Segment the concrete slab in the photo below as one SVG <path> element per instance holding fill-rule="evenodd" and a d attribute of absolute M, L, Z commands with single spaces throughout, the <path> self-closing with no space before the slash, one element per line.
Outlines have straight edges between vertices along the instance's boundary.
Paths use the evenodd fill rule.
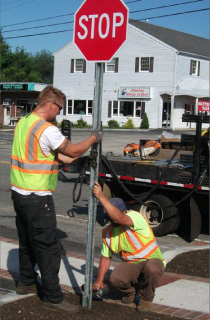
<path fill-rule="evenodd" d="M 165 305 L 173 307 L 177 307 L 190 310 L 204 312 L 209 313 L 209 283 L 202 283 L 197 281 L 185 280 L 182 279 L 156 289 L 156 293 L 155 298 L 153 302 L 158 304 Z"/>

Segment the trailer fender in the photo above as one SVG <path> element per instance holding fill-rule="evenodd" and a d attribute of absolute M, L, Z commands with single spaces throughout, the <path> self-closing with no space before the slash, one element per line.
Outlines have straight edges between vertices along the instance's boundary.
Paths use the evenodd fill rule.
<path fill-rule="evenodd" d="M 192 241 L 201 233 L 202 219 L 201 213 L 199 209 L 199 207 L 194 197 L 192 196 L 191 195 L 190 202 L 190 241 Z"/>

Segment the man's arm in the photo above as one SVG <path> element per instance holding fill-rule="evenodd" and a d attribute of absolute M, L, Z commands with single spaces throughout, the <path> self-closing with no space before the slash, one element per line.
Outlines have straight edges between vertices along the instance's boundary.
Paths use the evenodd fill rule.
<path fill-rule="evenodd" d="M 101 257 L 99 265 L 99 270 L 98 272 L 97 279 L 93 285 L 93 290 L 96 291 L 100 289 L 106 287 L 106 286 L 103 281 L 106 274 L 109 269 L 111 262 L 111 258 L 102 256 Z"/>
<path fill-rule="evenodd" d="M 76 144 L 74 144 L 70 141 L 67 139 L 66 138 L 60 146 L 59 146 L 57 150 L 58 154 L 61 154 L 72 158 L 76 158 L 81 155 L 85 153 L 91 146 L 93 144 L 97 142 L 97 139 L 95 135 L 91 135 L 90 137 L 85 140 L 80 142 Z"/>
<path fill-rule="evenodd" d="M 109 201 L 104 195 L 101 187 L 99 183 L 97 182 L 94 183 L 93 192 L 95 196 L 101 203 L 107 213 L 113 222 L 114 222 L 118 224 L 130 227 L 133 226 L 133 222 L 131 218 L 129 216 L 122 212 L 109 202 Z"/>

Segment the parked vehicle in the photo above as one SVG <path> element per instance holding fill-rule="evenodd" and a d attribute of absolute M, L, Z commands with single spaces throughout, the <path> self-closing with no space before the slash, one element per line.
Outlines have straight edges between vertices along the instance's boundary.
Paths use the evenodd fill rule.
<path fill-rule="evenodd" d="M 201 232 L 203 227 L 208 226 L 209 212 L 208 214 L 209 202 L 209 135 L 202 135 L 202 123 L 209 123 L 209 116 L 201 114 L 195 115 L 184 114 L 182 118 L 184 122 L 196 122 L 196 135 L 181 134 L 181 141 L 160 141 L 161 149 L 156 155 L 151 154 L 146 157 L 139 152 L 139 157 L 116 156 L 111 152 L 106 155 L 100 155 L 99 175 L 99 181 L 103 186 L 103 190 L 107 197 L 121 197 L 127 203 L 130 208 L 138 211 L 145 216 L 152 228 L 156 236 L 161 236 L 179 230 L 183 230 L 188 239 L 192 240 L 198 236 Z M 139 151 L 141 151 L 141 145 L 145 145 L 146 141 L 140 140 L 139 147 Z M 86 164 L 86 176 L 90 174 L 87 162 Z"/>

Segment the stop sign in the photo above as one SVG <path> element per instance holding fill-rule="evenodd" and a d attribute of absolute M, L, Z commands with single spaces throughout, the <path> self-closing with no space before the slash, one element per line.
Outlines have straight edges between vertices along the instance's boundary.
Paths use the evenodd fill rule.
<path fill-rule="evenodd" d="M 121 0 L 85 0 L 75 14 L 74 23 L 74 42 L 88 61 L 110 61 L 113 56 L 126 39 L 128 19 L 128 9 Z"/>

